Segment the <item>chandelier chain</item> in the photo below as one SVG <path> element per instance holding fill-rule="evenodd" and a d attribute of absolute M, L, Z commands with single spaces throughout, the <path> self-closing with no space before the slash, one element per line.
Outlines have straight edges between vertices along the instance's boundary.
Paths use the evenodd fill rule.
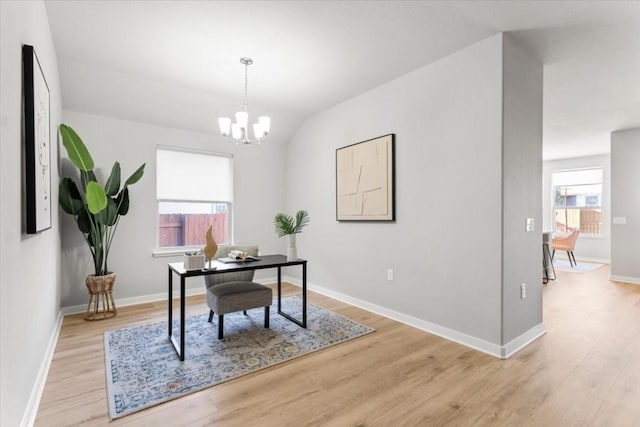
<path fill-rule="evenodd" d="M 245 113 L 248 109 L 248 63 L 245 63 L 245 81 L 244 90 L 245 94 L 244 101 L 244 107 Z"/>

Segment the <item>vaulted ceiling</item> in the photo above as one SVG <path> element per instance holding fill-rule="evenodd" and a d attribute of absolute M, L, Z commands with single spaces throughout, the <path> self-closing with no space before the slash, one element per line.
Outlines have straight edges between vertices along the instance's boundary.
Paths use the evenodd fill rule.
<path fill-rule="evenodd" d="M 610 131 L 640 126 L 640 2 L 600 1 L 207 1 L 48 1 L 46 6 L 59 63 L 63 108 L 215 133 L 218 115 L 228 115 L 241 105 L 244 73 L 239 57 L 252 56 L 254 63 L 249 69 L 249 113 L 272 115 L 272 139 L 286 142 L 306 117 L 432 62 L 501 31 L 507 31 L 544 64 L 544 155 L 546 159 L 580 156 L 608 152 Z"/>

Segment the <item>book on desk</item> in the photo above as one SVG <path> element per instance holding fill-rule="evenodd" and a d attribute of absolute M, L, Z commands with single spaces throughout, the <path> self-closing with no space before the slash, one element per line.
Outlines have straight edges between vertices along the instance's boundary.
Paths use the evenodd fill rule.
<path fill-rule="evenodd" d="M 235 263 L 242 262 L 259 261 L 260 259 L 256 257 L 250 255 L 246 252 L 241 251 L 237 250 L 233 250 L 229 252 L 227 257 L 217 259 L 217 261 L 224 263 Z"/>

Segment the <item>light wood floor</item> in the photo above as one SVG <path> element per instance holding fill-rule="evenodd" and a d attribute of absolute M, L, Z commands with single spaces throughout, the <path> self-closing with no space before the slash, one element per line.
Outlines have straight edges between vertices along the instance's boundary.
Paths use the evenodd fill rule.
<path fill-rule="evenodd" d="M 587 274 L 558 272 L 558 279 L 544 288 L 544 319 L 548 333 L 506 361 L 495 358 L 368 312 L 310 292 L 310 302 L 326 307 L 377 329 L 375 333 L 154 407 L 111 422 L 112 426 L 205 426 L 444 426 L 638 426 L 640 422 L 640 286 L 608 282 L 609 268 L 605 267 Z M 109 329 L 166 320 L 166 308 L 163 302 L 119 309 L 117 318 L 101 322 L 85 322 L 79 315 L 65 318 L 36 420 L 36 426 L 108 425 L 103 346 L 103 332 Z M 191 297 L 188 306 L 188 313 L 207 312 L 203 297 Z"/>

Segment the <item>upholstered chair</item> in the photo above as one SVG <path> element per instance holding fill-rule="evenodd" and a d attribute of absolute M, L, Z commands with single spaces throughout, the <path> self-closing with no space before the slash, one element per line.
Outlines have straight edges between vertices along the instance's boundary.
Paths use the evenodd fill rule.
<path fill-rule="evenodd" d="M 212 322 L 215 313 L 218 317 L 218 339 L 223 339 L 223 330 L 224 314 L 241 311 L 246 315 L 246 310 L 264 307 L 264 327 L 269 329 L 269 310 L 272 300 L 272 291 L 269 287 L 253 282 L 254 270 L 214 274 L 204 276 L 205 284 L 207 291 L 207 303 L 210 309 L 208 322 Z M 226 246 L 218 248 L 215 258 L 222 258 L 227 256 L 231 250 L 238 250 L 246 252 L 252 256 L 258 256 L 258 246 Z"/>
<path fill-rule="evenodd" d="M 552 239 L 553 252 L 552 257 L 552 261 L 556 250 L 566 251 L 570 262 L 571 267 L 577 264 L 574 253 L 575 245 L 579 234 L 579 230 L 573 230 L 567 235 L 555 235 Z"/>

